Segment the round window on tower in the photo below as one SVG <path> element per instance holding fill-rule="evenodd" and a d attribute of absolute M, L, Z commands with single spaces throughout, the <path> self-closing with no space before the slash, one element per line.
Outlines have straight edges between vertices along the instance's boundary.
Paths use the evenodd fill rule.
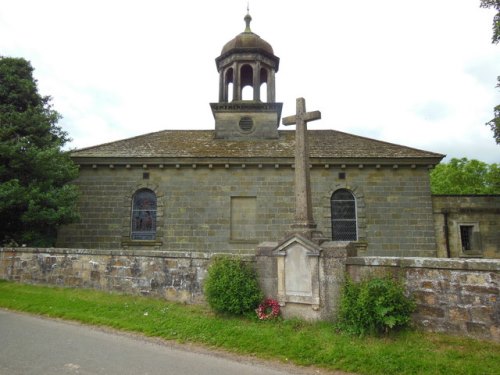
<path fill-rule="evenodd" d="M 249 133 L 253 131 L 254 125 L 253 120 L 251 117 L 245 116 L 241 118 L 239 122 L 239 127 L 242 133 Z"/>

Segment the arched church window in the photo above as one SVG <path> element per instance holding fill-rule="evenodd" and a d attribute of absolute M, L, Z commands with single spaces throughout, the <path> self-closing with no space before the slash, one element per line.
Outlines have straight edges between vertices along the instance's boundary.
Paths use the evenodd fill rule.
<path fill-rule="evenodd" d="M 155 240 L 156 234 L 157 199 L 155 193 L 148 189 L 139 189 L 134 195 L 132 201 L 131 228 L 131 240 Z"/>
<path fill-rule="evenodd" d="M 339 189 L 332 194 L 331 199 L 331 214 L 332 236 L 332 240 L 337 241 L 357 241 L 357 229 L 356 206 L 356 201 L 354 196 L 348 189 Z"/>

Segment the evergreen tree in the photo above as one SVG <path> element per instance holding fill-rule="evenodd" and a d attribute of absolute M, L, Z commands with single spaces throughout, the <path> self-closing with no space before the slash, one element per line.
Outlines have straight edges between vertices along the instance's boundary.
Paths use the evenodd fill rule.
<path fill-rule="evenodd" d="M 54 246 L 58 225 L 74 222 L 78 219 L 75 206 L 78 195 L 76 186 L 67 183 L 77 177 L 78 171 L 67 153 L 62 151 L 62 147 L 69 139 L 66 132 L 56 125 L 61 116 L 51 106 L 49 97 L 38 94 L 37 82 L 33 77 L 33 69 L 30 63 L 23 58 L 0 57 L 0 244 L 16 243 L 37 246 Z"/>

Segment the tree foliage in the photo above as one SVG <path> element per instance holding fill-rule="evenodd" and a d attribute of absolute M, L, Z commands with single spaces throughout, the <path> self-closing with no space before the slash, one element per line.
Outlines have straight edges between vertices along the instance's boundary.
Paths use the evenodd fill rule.
<path fill-rule="evenodd" d="M 493 19 L 492 32 L 492 43 L 497 44 L 500 40 L 500 0 L 481 0 L 480 3 L 480 7 L 483 8 L 492 8 L 496 10 L 497 12 Z"/>
<path fill-rule="evenodd" d="M 462 158 L 460 159 L 454 158 L 448 163 L 443 163 L 436 166 L 430 173 L 431 183 L 431 190 L 433 194 L 458 194 L 462 195 L 473 194 L 500 194 L 500 165 L 495 163 L 489 164 L 473 159 Z"/>
<path fill-rule="evenodd" d="M 0 57 L 0 234 L 0 244 L 12 242 L 38 246 L 49 246 L 54 244 L 58 225 L 76 221 L 78 217 L 75 208 L 76 200 L 78 195 L 76 186 L 66 184 L 77 176 L 78 172 L 68 153 L 62 151 L 62 147 L 69 139 L 66 132 L 56 125 L 61 116 L 50 106 L 51 97 L 39 95 L 36 81 L 33 77 L 33 69 L 30 63 L 23 58 Z"/>
<path fill-rule="evenodd" d="M 497 144 L 500 144 L 500 105 L 497 105 L 494 109 L 494 118 L 486 123 L 486 125 L 490 126 L 491 129 L 493 133 L 494 138 Z M 500 89 L 500 76 L 498 77 L 497 78 L 498 82 L 496 87 Z"/>
<path fill-rule="evenodd" d="M 497 44 L 500 40 L 500 0 L 480 0 L 480 7 L 485 8 L 494 8 L 497 12 L 493 19 L 492 34 L 492 43 Z M 494 109 L 494 118 L 486 123 L 486 125 L 490 126 L 493 132 L 496 143 L 500 145 L 500 105 L 497 105 Z M 496 87 L 500 89 L 500 75 L 497 79 L 498 83 Z"/>

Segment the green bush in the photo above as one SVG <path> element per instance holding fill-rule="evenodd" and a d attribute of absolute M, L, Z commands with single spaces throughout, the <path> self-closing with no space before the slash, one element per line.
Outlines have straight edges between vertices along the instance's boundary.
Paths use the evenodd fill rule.
<path fill-rule="evenodd" d="M 389 278 L 375 278 L 356 283 L 347 277 L 342 293 L 337 324 L 339 329 L 348 333 L 360 335 L 386 333 L 406 326 L 410 323 L 411 315 L 415 308 L 415 302 L 404 294 L 404 287 L 401 283 Z"/>
<path fill-rule="evenodd" d="M 239 258 L 226 256 L 219 256 L 214 258 L 208 270 L 208 274 L 204 286 L 204 291 L 207 301 L 212 309 L 220 313 L 227 313 L 237 315 L 242 315 L 255 309 L 262 300 L 263 295 L 259 287 L 256 274 L 251 265 Z"/>

